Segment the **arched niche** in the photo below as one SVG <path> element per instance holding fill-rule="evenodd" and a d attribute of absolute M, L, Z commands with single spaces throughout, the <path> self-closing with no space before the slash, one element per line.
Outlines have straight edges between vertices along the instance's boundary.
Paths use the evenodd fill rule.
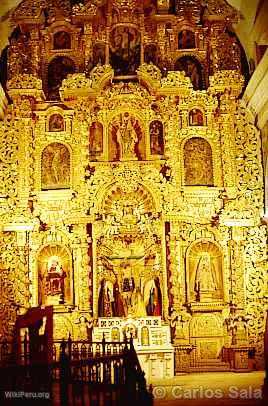
<path fill-rule="evenodd" d="M 72 301 L 72 270 L 71 265 L 72 263 L 70 254 L 66 247 L 59 245 L 47 245 L 40 250 L 37 260 L 38 276 L 38 305 L 51 305 L 70 304 Z"/>
<path fill-rule="evenodd" d="M 149 330 L 147 326 L 143 326 L 141 329 L 141 344 L 142 346 L 146 346 L 150 345 L 149 334 Z"/>
<path fill-rule="evenodd" d="M 115 117 L 109 126 L 109 160 L 116 161 L 122 161 L 145 160 L 145 139 L 143 130 L 139 121 L 132 113 L 125 112 Z"/>
<path fill-rule="evenodd" d="M 196 47 L 195 42 L 195 33 L 190 30 L 184 29 L 178 33 L 178 49 L 192 49 Z"/>
<path fill-rule="evenodd" d="M 56 142 L 54 142 L 45 147 L 42 152 L 41 161 L 41 190 L 62 189 L 70 188 L 70 153 L 67 147 L 63 144 Z"/>
<path fill-rule="evenodd" d="M 201 110 L 196 108 L 194 108 L 189 111 L 189 125 L 192 126 L 203 126 L 204 124 L 204 119 L 203 114 Z"/>
<path fill-rule="evenodd" d="M 183 56 L 176 61 L 174 69 L 177 71 L 184 71 L 186 76 L 189 77 L 193 85 L 194 90 L 200 90 L 203 88 L 202 77 L 202 67 L 200 62 L 193 56 L 190 56 L 186 55 L 188 56 Z"/>
<path fill-rule="evenodd" d="M 72 59 L 65 56 L 57 56 L 50 62 L 48 66 L 47 77 L 47 82 L 48 98 L 51 100 L 58 100 L 60 97 L 59 93 L 59 89 L 61 86 L 62 82 L 67 76 L 67 75 L 75 72 L 75 65 Z"/>
<path fill-rule="evenodd" d="M 184 168 L 185 186 L 213 186 L 213 171 L 212 150 L 210 145 L 205 139 L 198 137 L 193 137 L 186 141 L 183 152 Z"/>
<path fill-rule="evenodd" d="M 102 123 L 98 122 L 93 122 L 90 127 L 89 132 L 89 153 L 90 159 L 94 160 L 96 157 L 100 156 L 103 152 L 103 127 Z"/>
<path fill-rule="evenodd" d="M 57 113 L 56 114 L 52 114 L 49 119 L 49 131 L 51 132 L 64 131 L 64 119 L 62 115 Z"/>
<path fill-rule="evenodd" d="M 56 50 L 67 49 L 71 49 L 71 37 L 69 33 L 65 31 L 61 30 L 61 31 L 56 32 L 53 37 L 53 48 Z"/>
<path fill-rule="evenodd" d="M 187 286 L 188 302 L 201 302 L 212 303 L 216 301 L 222 301 L 224 297 L 223 280 L 223 259 L 221 250 L 218 245 L 210 241 L 203 240 L 195 243 L 188 249 L 187 255 L 186 270 L 187 274 L 186 276 Z"/>
<path fill-rule="evenodd" d="M 149 131 L 150 133 L 150 150 L 152 155 L 163 155 L 164 153 L 164 133 L 163 126 L 162 122 L 158 120 L 155 120 L 150 123 Z"/>
<path fill-rule="evenodd" d="M 159 61 L 159 54 L 158 47 L 154 44 L 149 44 L 145 46 L 144 51 L 144 62 L 149 64 L 150 63 L 151 63 L 157 66 Z"/>
<path fill-rule="evenodd" d="M 120 25 L 115 27 L 112 31 L 110 35 L 110 42 L 109 46 L 110 54 L 110 63 L 114 70 L 116 76 L 125 75 L 136 75 L 136 70 L 140 64 L 141 42 L 140 34 L 135 28 L 124 25 Z"/>

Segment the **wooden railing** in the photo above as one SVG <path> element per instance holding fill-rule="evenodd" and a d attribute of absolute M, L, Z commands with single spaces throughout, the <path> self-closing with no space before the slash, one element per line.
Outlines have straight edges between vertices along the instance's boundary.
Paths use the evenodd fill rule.
<path fill-rule="evenodd" d="M 39 362 L 31 363 L 27 339 L 23 340 L 21 344 L 22 353 L 19 362 L 15 363 L 14 358 L 10 352 L 12 344 L 5 341 L 0 342 L 0 366 L 1 380 L 0 384 L 1 392 L 0 405 L 14 405 L 14 399 L 6 398 L 6 393 L 43 393 L 48 397 L 47 401 L 52 406 L 68 406 L 127 405 L 131 402 L 140 406 L 152 406 L 152 394 L 147 391 L 145 378 L 131 339 L 124 342 L 108 343 L 103 338 L 102 342 L 84 342 L 72 341 L 70 336 L 68 340 L 57 341 L 53 342 L 53 363 Z M 20 404 L 23 404 L 23 397 Z"/>

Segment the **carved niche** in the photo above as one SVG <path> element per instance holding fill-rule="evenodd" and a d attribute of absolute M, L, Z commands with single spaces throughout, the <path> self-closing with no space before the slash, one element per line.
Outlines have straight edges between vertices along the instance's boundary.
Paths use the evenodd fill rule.
<path fill-rule="evenodd" d="M 164 153 L 164 141 L 163 130 L 163 126 L 162 122 L 158 120 L 155 120 L 150 123 L 150 142 L 151 154 L 154 155 L 163 155 Z"/>
<path fill-rule="evenodd" d="M 52 132 L 60 131 L 64 131 L 64 119 L 61 114 L 59 114 L 57 113 L 50 116 L 49 121 L 49 131 Z"/>
<path fill-rule="evenodd" d="M 53 41 L 53 48 L 56 50 L 66 49 L 70 49 L 71 47 L 71 37 L 69 33 L 65 31 L 58 31 L 58 32 L 54 34 Z"/>
<path fill-rule="evenodd" d="M 57 189 L 61 189 L 70 188 L 70 153 L 67 147 L 60 143 L 55 142 L 50 144 L 44 149 L 42 153 L 41 164 L 41 186 L 42 190 Z"/>
<path fill-rule="evenodd" d="M 115 71 L 115 75 L 130 75 L 136 74 L 136 70 L 140 64 L 140 58 L 141 46 L 140 33 L 136 29 L 123 25 L 121 25 L 114 28 L 110 35 L 110 63 Z"/>
<path fill-rule="evenodd" d="M 110 146 L 109 149 L 110 159 L 114 161 L 118 160 L 122 161 L 145 160 L 145 151 L 144 134 L 140 124 L 138 120 L 131 113 L 125 112 L 114 118 L 114 119 L 109 128 L 109 142 Z"/>
<path fill-rule="evenodd" d="M 193 137 L 186 141 L 183 152 L 184 158 L 185 186 L 213 186 L 213 171 L 212 150 L 210 145 L 205 139 L 197 137 Z"/>
<path fill-rule="evenodd" d="M 102 154 L 103 150 L 103 125 L 99 122 L 93 122 L 90 127 L 89 134 L 89 152 L 90 158 L 94 159 L 96 157 Z"/>
<path fill-rule="evenodd" d="M 54 100 L 58 100 L 60 97 L 59 93 L 59 89 L 61 86 L 62 82 L 67 76 L 67 75 L 75 72 L 75 65 L 72 59 L 64 56 L 57 56 L 52 60 L 48 66 L 47 79 L 47 87 L 48 95 L 49 99 Z"/>
<path fill-rule="evenodd" d="M 223 285 L 223 273 L 222 254 L 219 248 L 215 243 L 208 241 L 200 241 L 191 246 L 187 255 L 187 265 L 186 273 L 188 302 L 200 302 L 211 303 L 223 300 L 224 296 Z"/>
<path fill-rule="evenodd" d="M 37 261 L 38 275 L 38 305 L 47 305 L 70 304 L 72 299 L 71 284 L 72 280 L 71 263 L 71 259 L 70 254 L 65 247 L 58 245 L 47 245 L 39 253 Z"/>
<path fill-rule="evenodd" d="M 203 126 L 204 124 L 204 120 L 202 111 L 199 109 L 193 108 L 195 109 L 190 110 L 189 115 L 189 125 L 192 126 Z"/>
<path fill-rule="evenodd" d="M 195 48 L 195 33 L 189 30 L 184 29 L 178 33 L 178 49 L 190 49 Z"/>
<path fill-rule="evenodd" d="M 189 77 L 193 85 L 194 90 L 201 90 L 203 86 L 202 83 L 202 67 L 200 63 L 195 57 L 191 56 L 183 56 L 177 60 L 175 64 L 174 70 L 179 71 L 184 71 L 186 76 Z"/>

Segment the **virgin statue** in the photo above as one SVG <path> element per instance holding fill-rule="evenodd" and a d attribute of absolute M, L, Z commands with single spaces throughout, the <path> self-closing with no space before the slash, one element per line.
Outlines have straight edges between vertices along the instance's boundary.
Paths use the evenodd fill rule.
<path fill-rule="evenodd" d="M 211 294 L 217 290 L 217 284 L 215 272 L 212 263 L 209 253 L 205 252 L 201 256 L 199 260 L 196 272 L 195 279 L 195 290 L 199 296 L 199 300 L 203 292 L 204 293 Z"/>
<path fill-rule="evenodd" d="M 120 158 L 123 160 L 136 160 L 137 158 L 135 152 L 135 145 L 138 141 L 138 139 L 135 128 L 131 121 L 131 119 L 128 114 L 127 112 L 123 118 L 123 122 L 119 127 L 117 131 L 117 139 L 120 145 Z"/>
<path fill-rule="evenodd" d="M 123 300 L 121 296 L 121 291 L 120 293 L 119 285 L 117 279 L 116 280 L 113 286 L 113 299 L 114 297 L 113 306 L 113 315 L 117 317 L 123 317 L 127 314 L 125 314 L 125 310 Z"/>
<path fill-rule="evenodd" d="M 98 313 L 99 317 L 112 317 L 112 298 L 111 294 L 112 294 L 109 288 L 108 284 L 104 278 L 101 282 L 100 293 L 99 291 L 98 308 Z"/>

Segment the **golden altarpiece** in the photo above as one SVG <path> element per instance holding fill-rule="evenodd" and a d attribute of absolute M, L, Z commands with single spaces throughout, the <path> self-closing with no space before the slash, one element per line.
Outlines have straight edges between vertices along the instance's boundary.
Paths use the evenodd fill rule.
<path fill-rule="evenodd" d="M 54 305 L 54 338 L 95 339 L 122 340 L 131 333 L 146 374 L 170 377 L 174 372 L 262 368 L 265 303 L 267 298 L 265 258 L 266 250 L 266 228 L 260 223 L 263 212 L 263 180 L 259 134 L 240 99 L 244 84 L 242 50 L 230 26 L 239 18 L 234 9 L 223 0 L 209 0 L 206 4 L 197 0 L 160 1 L 116 0 L 107 1 L 25 0 L 13 11 L 12 20 L 14 27 L 8 50 L 8 78 L 6 87 L 10 102 L 0 126 L 0 179 L 1 321 L 0 336 L 11 337 L 16 317 L 30 307 Z"/>

